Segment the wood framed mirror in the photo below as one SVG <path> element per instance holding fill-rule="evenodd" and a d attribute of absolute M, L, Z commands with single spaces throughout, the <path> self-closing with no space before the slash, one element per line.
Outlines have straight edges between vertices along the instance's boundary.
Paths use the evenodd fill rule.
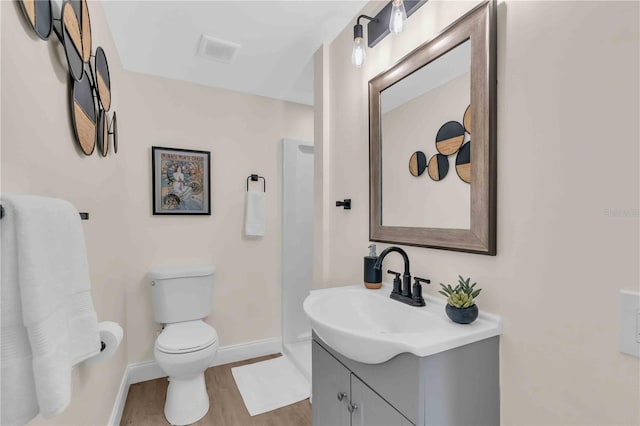
<path fill-rule="evenodd" d="M 369 81 L 370 166 L 370 240 L 384 242 L 492 255 L 496 253 L 496 1 L 489 0 L 476 7 L 432 39 L 417 48 L 393 66 Z M 410 173 L 412 155 L 418 151 L 424 152 L 427 159 L 435 158 L 430 173 Z M 439 177 L 438 169 L 451 171 Z"/>

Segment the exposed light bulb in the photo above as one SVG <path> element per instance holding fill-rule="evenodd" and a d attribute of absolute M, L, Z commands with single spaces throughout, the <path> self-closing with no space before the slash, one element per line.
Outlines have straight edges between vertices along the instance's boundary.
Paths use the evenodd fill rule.
<path fill-rule="evenodd" d="M 393 0 L 392 5 L 391 14 L 389 22 L 389 28 L 390 32 L 396 34 L 401 33 L 404 29 L 406 25 L 407 17 L 406 10 L 404 5 L 403 0 Z"/>
<path fill-rule="evenodd" d="M 352 52 L 352 64 L 356 67 L 360 69 L 365 62 L 366 58 L 366 54 L 364 40 L 362 37 L 355 37 L 354 40 L 354 44 Z"/>

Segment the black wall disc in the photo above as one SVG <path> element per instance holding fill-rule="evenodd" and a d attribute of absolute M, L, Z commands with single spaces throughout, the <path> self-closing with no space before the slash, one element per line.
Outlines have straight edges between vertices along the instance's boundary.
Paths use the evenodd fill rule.
<path fill-rule="evenodd" d="M 439 130 L 436 137 L 436 148 L 440 154 L 447 155 L 447 156 L 453 154 L 458 151 L 464 140 L 465 131 L 463 125 L 456 121 L 449 121 L 442 126 Z"/>

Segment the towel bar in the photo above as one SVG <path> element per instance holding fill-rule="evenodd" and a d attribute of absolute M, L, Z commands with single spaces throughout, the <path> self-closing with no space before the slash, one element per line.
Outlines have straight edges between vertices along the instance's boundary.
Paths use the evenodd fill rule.
<path fill-rule="evenodd" d="M 89 213 L 87 212 L 81 212 L 79 213 L 81 220 L 89 220 Z M 1 204 L 0 207 L 0 218 L 3 218 L 5 215 L 5 210 L 3 206 Z"/>
<path fill-rule="evenodd" d="M 263 192 L 266 192 L 266 179 L 263 177 L 256 174 L 251 174 L 251 175 L 247 177 L 247 181 L 246 185 L 247 191 L 248 193 L 249 188 L 249 184 L 250 180 L 253 181 L 257 181 L 260 179 L 264 180 L 263 181 Z"/>

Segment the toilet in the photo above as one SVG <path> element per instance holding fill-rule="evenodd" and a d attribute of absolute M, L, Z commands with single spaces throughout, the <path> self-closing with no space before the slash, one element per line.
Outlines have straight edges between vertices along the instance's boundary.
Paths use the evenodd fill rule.
<path fill-rule="evenodd" d="M 209 409 L 209 398 L 205 384 L 204 371 L 211 366 L 219 346 L 217 331 L 202 320 L 211 313 L 214 267 L 209 265 L 166 268 L 153 268 L 148 275 L 151 283 L 154 320 L 165 326 L 155 341 L 154 356 L 160 368 L 170 377 L 164 409 L 165 418 L 173 425 L 186 425 L 194 423 L 206 415 Z"/>

